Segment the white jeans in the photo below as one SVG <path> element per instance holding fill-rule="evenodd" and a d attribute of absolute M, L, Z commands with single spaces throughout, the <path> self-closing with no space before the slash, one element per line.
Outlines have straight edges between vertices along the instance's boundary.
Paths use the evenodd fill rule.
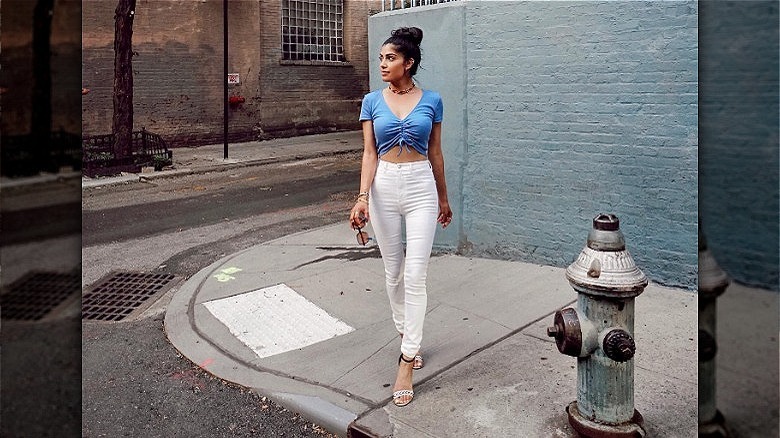
<path fill-rule="evenodd" d="M 407 163 L 394 163 L 380 160 L 371 188 L 369 210 L 372 225 L 385 267 L 386 287 L 390 301 L 393 319 L 398 332 L 404 334 L 400 352 L 409 357 L 415 356 L 420 348 L 427 303 L 426 282 L 427 269 L 435 233 L 438 213 L 438 196 L 430 162 L 426 160 Z M 406 251 L 405 258 L 402 239 L 402 219 L 406 224 Z M 404 289 L 399 287 L 403 278 Z"/>

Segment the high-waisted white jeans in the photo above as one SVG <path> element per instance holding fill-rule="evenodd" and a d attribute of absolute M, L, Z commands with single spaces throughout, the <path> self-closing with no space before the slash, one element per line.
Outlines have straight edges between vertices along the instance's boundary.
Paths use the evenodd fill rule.
<path fill-rule="evenodd" d="M 398 332 L 404 334 L 400 352 L 411 358 L 418 353 L 422 339 L 424 319 L 427 305 L 426 277 L 438 216 L 438 196 L 430 162 L 426 160 L 407 163 L 394 163 L 380 160 L 371 188 L 369 210 L 372 225 L 385 267 L 387 293 L 390 301 L 393 319 Z M 406 223 L 406 250 L 405 257 L 402 239 L 402 220 Z M 402 278 L 404 289 L 399 288 Z"/>

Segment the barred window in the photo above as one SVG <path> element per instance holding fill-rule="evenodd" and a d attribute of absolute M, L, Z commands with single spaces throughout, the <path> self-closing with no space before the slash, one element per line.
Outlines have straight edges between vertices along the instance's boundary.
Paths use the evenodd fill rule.
<path fill-rule="evenodd" d="M 323 61 L 344 62 L 343 45 L 343 0 L 282 0 L 282 60 L 288 60 Z"/>

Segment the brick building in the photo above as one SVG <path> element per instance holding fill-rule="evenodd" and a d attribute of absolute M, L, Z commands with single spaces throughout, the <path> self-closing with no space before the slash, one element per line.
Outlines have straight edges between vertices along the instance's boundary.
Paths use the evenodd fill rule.
<path fill-rule="evenodd" d="M 2 115 L 0 129 L 3 135 L 18 135 L 29 134 L 31 129 L 31 109 L 33 105 L 40 105 L 44 103 L 33 99 L 36 74 L 33 69 L 34 61 L 33 34 L 35 9 L 38 2 L 23 0 L 5 0 L 0 5 L 0 16 L 2 16 L 2 31 L 0 35 L 0 43 L 2 50 L 0 57 L 3 66 L 0 82 L 2 89 Z M 72 89 L 77 89 L 80 73 L 78 69 L 79 49 L 79 35 L 73 29 L 78 29 L 79 11 L 80 6 L 78 0 L 53 0 L 52 9 L 56 12 L 49 17 L 50 31 L 48 35 L 48 53 L 41 55 L 51 67 L 44 72 L 49 74 L 52 111 L 50 128 L 55 131 L 62 130 L 72 133 L 79 133 L 78 109 L 81 103 L 78 94 L 71 93 Z"/>
<path fill-rule="evenodd" d="M 0 99 L 2 103 L 0 114 L 0 173 L 4 176 L 28 176 L 43 172 L 56 172 L 61 168 L 80 165 L 80 119 L 81 97 L 78 92 L 81 79 L 80 60 L 80 15 L 81 5 L 79 0 L 32 1 L 28 0 L 5 0 L 0 3 L 0 18 L 2 22 L 0 37 L 0 66 Z"/>
<path fill-rule="evenodd" d="M 239 84 L 230 86 L 229 95 L 244 97 L 244 102 L 231 107 L 229 114 L 229 137 L 231 141 L 258 139 L 360 128 L 357 120 L 361 98 L 368 90 L 367 17 L 381 7 L 380 0 L 233 0 L 228 3 L 228 72 L 239 74 Z M 223 0 L 175 0 L 169 1 L 137 0 L 133 27 L 134 129 L 144 128 L 161 135 L 173 146 L 222 142 L 223 132 Z M 82 66 L 82 86 L 91 90 L 82 100 L 83 133 L 87 135 L 110 133 L 112 117 L 114 13 L 117 0 L 97 0 L 83 3 Z"/>

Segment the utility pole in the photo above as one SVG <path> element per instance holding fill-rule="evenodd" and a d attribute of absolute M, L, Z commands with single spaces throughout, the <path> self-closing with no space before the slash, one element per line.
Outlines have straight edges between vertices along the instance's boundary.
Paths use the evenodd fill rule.
<path fill-rule="evenodd" d="M 224 153 L 223 159 L 228 160 L 228 0 L 223 0 L 223 43 L 224 47 L 223 62 L 223 73 L 222 77 L 223 83 L 223 124 L 224 130 L 223 134 L 224 140 Z"/>

